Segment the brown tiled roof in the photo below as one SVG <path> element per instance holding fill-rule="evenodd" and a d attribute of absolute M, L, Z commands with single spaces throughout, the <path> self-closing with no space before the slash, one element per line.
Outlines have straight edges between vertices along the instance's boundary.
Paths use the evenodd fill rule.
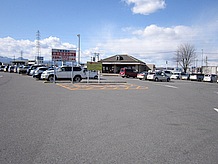
<path fill-rule="evenodd" d="M 103 62 L 118 62 L 118 61 L 123 63 L 127 62 L 136 63 L 146 64 L 145 63 L 129 55 L 125 54 L 120 54 L 122 55 L 118 54 L 101 60 Z M 122 60 L 117 60 L 118 55 L 121 59 Z"/>

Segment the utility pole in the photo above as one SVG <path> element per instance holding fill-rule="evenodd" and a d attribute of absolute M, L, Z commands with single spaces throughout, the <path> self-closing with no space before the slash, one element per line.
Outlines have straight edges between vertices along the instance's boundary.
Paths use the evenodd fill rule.
<path fill-rule="evenodd" d="M 78 39 L 78 64 L 80 64 L 80 34 L 77 35 Z"/>
<path fill-rule="evenodd" d="M 21 49 L 21 60 L 23 60 L 23 51 Z"/>
<path fill-rule="evenodd" d="M 179 62 L 179 51 L 177 51 L 177 57 L 176 55 L 177 59 L 176 57 L 177 68 L 178 68 Z"/>
<path fill-rule="evenodd" d="M 208 65 L 208 57 L 206 55 L 205 61 L 207 67 Z"/>
<path fill-rule="evenodd" d="M 99 61 L 99 53 L 96 53 L 95 51 L 94 55 L 95 61 L 99 62 L 97 61 Z M 97 56 L 97 60 L 96 58 Z"/>
<path fill-rule="evenodd" d="M 203 56 L 203 48 L 202 50 L 202 62 L 201 66 L 203 67 L 203 59 L 204 61 Z"/>
<path fill-rule="evenodd" d="M 167 71 L 167 67 L 168 61 L 166 61 L 166 69 Z"/>
<path fill-rule="evenodd" d="M 37 51 L 37 55 L 36 60 L 37 58 L 36 62 L 37 60 L 37 64 L 39 64 L 40 50 L 40 34 L 39 29 L 36 34 L 36 45 Z"/>

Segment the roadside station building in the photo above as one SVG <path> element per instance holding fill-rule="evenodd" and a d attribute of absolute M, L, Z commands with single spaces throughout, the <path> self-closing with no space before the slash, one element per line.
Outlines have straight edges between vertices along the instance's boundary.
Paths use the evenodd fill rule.
<path fill-rule="evenodd" d="M 28 62 L 28 60 L 14 60 L 10 62 L 14 65 L 19 65 L 17 66 L 22 65 L 26 65 Z"/>
<path fill-rule="evenodd" d="M 119 73 L 120 69 L 126 67 L 126 68 L 135 69 L 139 71 L 140 72 L 144 71 L 148 71 L 149 69 L 145 63 L 129 55 L 125 54 L 121 55 L 115 55 L 101 60 L 102 64 L 102 73 Z"/>

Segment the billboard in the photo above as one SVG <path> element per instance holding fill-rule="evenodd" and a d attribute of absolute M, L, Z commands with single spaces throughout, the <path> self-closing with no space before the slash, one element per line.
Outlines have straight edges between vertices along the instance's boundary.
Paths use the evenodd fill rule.
<path fill-rule="evenodd" d="M 52 49 L 52 61 L 76 61 L 76 50 L 72 50 L 58 49 Z"/>
<path fill-rule="evenodd" d="M 102 63 L 100 62 L 87 62 L 87 70 L 101 71 L 102 71 Z"/>

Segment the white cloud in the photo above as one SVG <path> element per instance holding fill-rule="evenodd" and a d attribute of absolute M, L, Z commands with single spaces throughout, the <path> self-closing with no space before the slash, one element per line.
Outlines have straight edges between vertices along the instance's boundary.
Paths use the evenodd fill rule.
<path fill-rule="evenodd" d="M 119 54 L 128 54 L 133 56 L 147 63 L 153 63 L 158 66 L 165 65 L 165 61 L 168 60 L 169 65 L 175 65 L 172 59 L 175 57 L 174 55 L 179 45 L 185 43 L 189 43 L 194 45 L 196 49 L 198 57 L 198 65 L 200 65 L 202 60 L 201 49 L 205 50 L 204 51 L 204 57 L 208 57 L 209 65 L 218 65 L 218 60 L 217 56 L 218 52 L 217 44 L 218 40 L 217 41 L 218 27 L 218 23 L 213 22 L 210 24 L 198 26 L 181 26 L 161 27 L 157 25 L 153 24 L 140 29 L 133 27 L 128 28 L 128 27 L 121 29 L 122 33 L 124 33 L 124 37 L 121 37 L 121 35 L 114 35 L 114 31 L 107 31 L 109 35 L 106 34 L 98 37 L 99 43 L 96 43 L 96 41 L 88 42 L 88 45 L 86 42 L 82 42 L 81 53 L 81 60 L 84 64 L 87 61 L 89 61 L 94 52 L 100 53 L 100 58 L 102 59 L 112 55 Z M 36 48 L 36 41 L 24 40 L 16 40 L 10 37 L 0 38 L 0 56 L 5 56 L 13 58 L 13 56 L 20 57 L 21 49 L 23 52 L 23 58 L 34 59 L 37 53 Z M 74 45 L 66 42 L 62 43 L 60 38 L 54 37 L 53 36 L 40 40 L 41 50 L 41 55 L 47 60 L 51 60 L 51 48 L 75 49 L 77 47 Z M 96 46 L 89 46 L 94 45 Z"/>
<path fill-rule="evenodd" d="M 6 56 L 12 58 L 16 57 L 16 58 L 20 57 L 21 53 L 22 50 L 23 52 L 23 57 L 26 58 L 31 59 L 35 59 L 35 57 L 37 54 L 36 43 L 36 39 L 35 41 L 25 40 L 16 40 L 11 37 L 7 37 L 5 38 L 0 38 L 0 56 Z M 51 58 L 51 50 L 52 48 L 71 49 L 75 49 L 76 47 L 76 46 L 69 43 L 62 43 L 60 39 L 59 38 L 50 36 L 50 37 L 40 40 L 40 44 L 41 56 L 43 56 L 46 60 L 50 60 Z"/>
<path fill-rule="evenodd" d="M 123 0 L 129 5 L 133 4 L 134 5 L 132 9 L 132 12 L 136 14 L 139 14 L 148 15 L 155 12 L 160 9 L 164 9 L 166 6 L 165 0 Z"/>
<path fill-rule="evenodd" d="M 160 27 L 156 25 L 151 25 L 146 27 L 143 29 L 130 31 L 132 32 L 132 37 L 130 38 L 116 39 L 117 38 L 108 40 L 104 43 L 100 43 L 98 46 L 102 48 L 106 52 L 115 53 L 113 54 L 122 53 L 126 53 L 134 56 L 146 62 L 156 63 L 160 62 L 164 60 L 169 60 L 173 58 L 178 46 L 182 43 L 191 42 L 193 41 L 193 38 L 197 36 L 197 33 L 190 27 L 185 26 L 165 27 Z"/>

